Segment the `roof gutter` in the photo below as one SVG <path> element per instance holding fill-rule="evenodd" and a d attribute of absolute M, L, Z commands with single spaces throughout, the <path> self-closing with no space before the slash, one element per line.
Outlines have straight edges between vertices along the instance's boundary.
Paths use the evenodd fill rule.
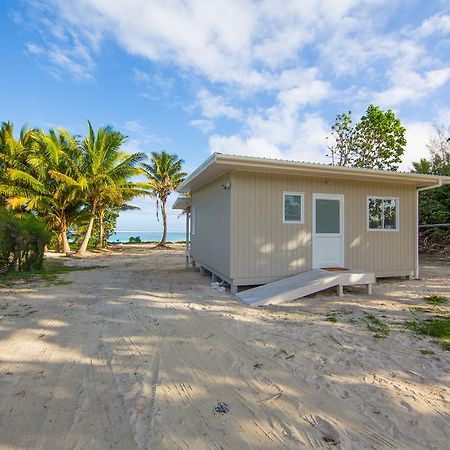
<path fill-rule="evenodd" d="M 417 188 L 417 192 L 420 192 L 428 190 L 437 188 L 442 186 L 443 185 L 443 181 L 441 177 L 436 184 L 430 186 L 420 187 L 422 188 Z"/>
<path fill-rule="evenodd" d="M 419 188 L 416 188 L 416 256 L 415 275 L 415 279 L 419 279 L 419 193 L 423 191 L 429 190 L 443 186 L 443 180 L 441 177 L 436 184 Z"/>

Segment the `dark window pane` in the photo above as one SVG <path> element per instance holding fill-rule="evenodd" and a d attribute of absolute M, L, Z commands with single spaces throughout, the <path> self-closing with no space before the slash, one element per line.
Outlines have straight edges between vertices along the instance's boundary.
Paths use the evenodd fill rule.
<path fill-rule="evenodd" d="M 384 229 L 396 229 L 397 227 L 396 208 L 396 203 L 397 203 L 395 199 L 386 199 L 383 201 L 384 223 Z"/>
<path fill-rule="evenodd" d="M 382 210 L 383 202 L 381 199 L 369 198 L 369 229 L 383 229 L 383 214 Z"/>
<path fill-rule="evenodd" d="M 302 199 L 300 195 L 286 194 L 284 198 L 284 220 L 287 221 L 299 222 L 302 221 L 301 212 L 301 203 Z"/>
<path fill-rule="evenodd" d="M 340 200 L 320 199 L 316 199 L 316 233 L 327 233 L 340 234 Z"/>

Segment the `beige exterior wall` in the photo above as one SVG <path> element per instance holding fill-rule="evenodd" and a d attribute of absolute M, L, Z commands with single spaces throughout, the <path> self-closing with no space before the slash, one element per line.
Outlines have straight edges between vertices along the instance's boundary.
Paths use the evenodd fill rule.
<path fill-rule="evenodd" d="M 416 247 L 416 191 L 414 186 L 389 183 L 380 183 L 334 179 L 328 179 L 327 185 L 324 178 L 244 172 L 234 172 L 231 176 L 231 276 L 237 284 L 257 284 L 312 269 L 312 193 L 344 194 L 345 266 L 352 269 L 375 272 L 379 276 L 412 275 L 415 269 Z M 367 196 L 399 197 L 399 231 L 367 231 Z M 305 217 L 304 224 L 284 224 L 282 219 L 283 191 L 305 192 Z M 213 215 L 214 209 L 209 212 Z"/>
<path fill-rule="evenodd" d="M 214 272 L 228 281 L 231 275 L 230 268 L 231 240 L 230 241 L 231 189 L 223 189 L 222 185 L 230 182 L 230 176 L 226 175 L 211 182 L 192 193 L 192 205 L 195 210 L 194 216 L 195 224 L 195 234 L 191 236 L 191 256 L 197 263 Z"/>

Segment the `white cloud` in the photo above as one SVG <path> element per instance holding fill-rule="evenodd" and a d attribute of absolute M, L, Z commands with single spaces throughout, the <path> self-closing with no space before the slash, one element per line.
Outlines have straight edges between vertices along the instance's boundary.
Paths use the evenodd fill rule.
<path fill-rule="evenodd" d="M 231 136 L 212 135 L 209 140 L 209 144 L 211 152 L 216 152 L 230 154 L 271 158 L 282 158 L 283 156 L 280 150 L 265 139 L 260 137 L 255 137 L 243 138 L 237 135 Z"/>
<path fill-rule="evenodd" d="M 302 73 L 297 79 L 296 85 L 289 89 L 281 91 L 278 95 L 279 102 L 290 111 L 295 111 L 299 108 L 305 105 L 318 103 L 328 97 L 331 92 L 331 86 L 329 82 L 316 79 L 318 72 L 317 68 L 309 68 Z"/>
<path fill-rule="evenodd" d="M 266 117 L 256 116 L 251 118 L 243 135 L 235 135 L 227 136 L 215 135 L 210 137 L 209 142 L 210 151 L 224 153 L 283 159 L 297 160 L 311 162 L 327 162 L 325 137 L 329 134 L 329 126 L 319 115 L 298 116 L 287 113 L 279 116 Z"/>
<path fill-rule="evenodd" d="M 127 121 L 125 124 L 125 130 L 129 132 L 136 133 L 142 133 L 145 131 L 145 127 L 138 121 Z"/>
<path fill-rule="evenodd" d="M 201 89 L 197 94 L 197 99 L 203 116 L 209 119 L 221 117 L 225 117 L 231 119 L 239 119 L 242 115 L 240 110 L 232 106 L 228 105 L 225 99 L 221 96 L 214 95 L 205 89 Z"/>
<path fill-rule="evenodd" d="M 448 107 L 443 107 L 438 109 L 436 121 L 437 124 L 443 124 L 447 128 L 450 124 L 450 108 Z"/>
<path fill-rule="evenodd" d="M 418 161 L 422 158 L 427 158 L 430 156 L 427 148 L 427 144 L 434 131 L 433 123 L 416 121 L 416 122 L 405 123 L 407 144 L 405 154 L 404 152 L 402 163 L 400 166 L 400 170 L 408 171 L 412 169 L 412 162 Z"/>
<path fill-rule="evenodd" d="M 143 97 L 153 100 L 163 97 L 168 97 L 172 93 L 174 85 L 174 80 L 171 78 L 158 73 L 157 71 L 150 73 L 142 71 L 136 68 L 133 68 L 133 78 L 136 84 L 139 88 Z"/>
<path fill-rule="evenodd" d="M 418 68 L 431 63 L 433 58 L 418 38 L 434 30 L 447 31 L 450 19 L 448 15 L 435 15 L 424 21 L 418 30 L 387 32 L 383 27 L 387 20 L 384 6 L 397 7 L 397 2 L 385 0 L 369 0 L 361 3 L 355 0 L 287 0 L 281 3 L 273 0 L 254 1 L 250 0 L 173 0 L 169 2 L 162 0 L 129 0 L 125 7 L 122 0 L 83 0 L 68 3 L 64 0 L 50 0 L 49 4 L 33 0 L 32 5 L 38 4 L 45 13 L 45 28 L 61 43 L 59 55 L 53 55 L 54 64 L 61 66 L 65 64 L 74 76 L 80 76 L 80 68 L 76 64 L 86 60 L 86 55 L 68 55 L 67 50 L 72 40 L 77 47 L 82 40 L 85 47 L 97 52 L 103 39 L 112 38 L 128 52 L 156 62 L 167 62 L 202 76 L 211 81 L 235 85 L 244 90 L 282 90 L 284 74 L 299 68 L 309 68 L 312 52 L 320 61 L 320 69 L 327 74 L 331 66 L 337 75 L 350 75 L 363 74 L 365 83 L 373 79 L 380 85 L 380 71 L 374 67 L 379 62 L 390 69 L 383 77 L 390 83 L 393 68 L 400 65 L 409 71 L 417 70 L 419 76 L 424 76 Z M 92 62 L 84 71 L 92 75 Z M 150 79 L 148 74 L 139 81 L 149 83 Z M 406 97 L 403 93 L 393 92 L 399 99 Z M 427 71 L 442 69 L 438 64 Z M 164 80 L 151 80 L 159 86 Z"/>
<path fill-rule="evenodd" d="M 204 133 L 208 133 L 214 129 L 215 127 L 214 123 L 212 121 L 205 119 L 198 119 L 190 121 L 190 125 L 199 129 Z"/>
<path fill-rule="evenodd" d="M 174 0 L 170 2 L 163 0 L 129 0 L 125 7 L 122 0 L 84 0 L 68 3 L 64 0 L 51 0 L 51 4 L 58 17 L 52 21 L 53 29 L 64 30 L 61 26 L 61 18 L 68 27 L 79 30 L 79 35 L 97 49 L 102 39 L 112 37 L 127 51 L 154 61 L 171 62 L 182 68 L 190 69 L 214 82 L 233 83 L 253 89 L 263 89 L 274 75 L 278 75 L 288 65 L 297 65 L 301 59 L 300 53 L 317 40 L 333 32 L 356 11 L 360 16 L 380 0 L 372 0 L 362 5 L 356 0 L 292 0 L 279 3 L 272 1 L 230 0 L 225 2 L 221 0 Z"/>
<path fill-rule="evenodd" d="M 30 42 L 26 44 L 26 49 L 27 53 L 36 59 L 39 65 L 46 68 L 54 77 L 61 78 L 63 73 L 68 73 L 74 81 L 87 81 L 92 79 L 92 74 L 96 66 L 94 61 L 88 48 L 76 39 L 70 45 L 60 45 L 56 43 L 46 43 L 39 45 Z"/>
<path fill-rule="evenodd" d="M 194 107 L 187 108 L 188 112 L 200 112 L 189 124 L 207 134 L 216 130 L 209 140 L 210 150 L 318 161 L 325 161 L 325 137 L 329 132 L 329 126 L 321 116 L 323 103 L 336 108 L 336 112 L 355 108 L 364 109 L 371 100 L 385 107 L 394 107 L 431 98 L 450 81 L 449 58 L 436 51 L 429 36 L 449 33 L 450 15 L 438 14 L 424 20 L 418 28 L 414 29 L 407 25 L 393 29 L 385 7 L 395 12 L 395 8 L 404 7 L 400 0 L 285 0 L 227 0 L 128 0 L 126 7 L 123 0 L 80 0 L 76 2 L 49 0 L 52 8 L 43 6 L 46 13 L 40 23 L 53 38 L 27 44 L 28 53 L 37 57 L 45 53 L 56 73 L 66 70 L 76 79 L 89 79 L 95 69 L 95 55 L 104 40 L 112 40 L 128 52 L 153 62 L 151 73 L 134 68 L 133 77 L 143 96 L 153 99 L 170 95 L 173 101 L 175 81 L 158 73 L 158 66 L 173 68 L 197 91 Z M 429 122 L 410 119 L 408 150 L 405 165 L 415 160 Z M 217 126 L 221 117 L 237 122 L 240 129 L 227 137 Z M 430 108 L 443 111 L 442 102 L 436 101 Z M 407 113 L 414 118 L 414 112 L 411 108 Z"/>
<path fill-rule="evenodd" d="M 397 105 L 406 101 L 413 101 L 421 99 L 425 97 L 435 90 L 441 87 L 450 80 L 450 66 L 442 69 L 427 71 L 422 75 L 412 70 L 406 70 L 402 67 L 397 67 L 391 74 L 392 86 L 386 90 L 375 95 L 375 101 L 388 106 Z"/>
<path fill-rule="evenodd" d="M 450 34 L 450 15 L 435 15 L 431 17 L 424 20 L 422 24 L 417 31 L 417 35 L 426 37 L 437 34 Z"/>
<path fill-rule="evenodd" d="M 37 55 L 41 55 L 44 51 L 44 50 L 42 47 L 32 43 L 27 43 L 26 45 L 26 49 L 29 54 Z"/>
<path fill-rule="evenodd" d="M 170 143 L 170 139 L 158 135 L 153 133 L 144 125 L 140 122 L 135 120 L 125 121 L 124 127 L 125 131 L 130 134 L 123 147 L 124 151 L 131 153 L 138 152 L 145 152 L 158 151 L 160 150 Z"/>
<path fill-rule="evenodd" d="M 288 159 L 319 163 L 330 163 L 330 161 L 327 157 L 326 137 L 330 134 L 330 129 L 328 124 L 319 115 L 310 115 L 300 122 L 297 130 L 297 134 L 296 138 L 286 153 Z"/>

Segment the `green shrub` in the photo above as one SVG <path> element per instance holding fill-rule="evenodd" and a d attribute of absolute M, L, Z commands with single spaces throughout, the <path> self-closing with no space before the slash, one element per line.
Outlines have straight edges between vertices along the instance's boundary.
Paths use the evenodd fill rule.
<path fill-rule="evenodd" d="M 129 236 L 129 243 L 140 243 L 142 242 L 140 237 L 139 236 L 135 237 L 131 236 L 130 238 Z"/>
<path fill-rule="evenodd" d="M 45 245 L 49 242 L 50 236 L 46 228 L 45 222 L 41 219 L 29 213 L 24 213 L 16 214 L 3 208 L 0 211 L 0 272 L 17 271 L 28 271 L 42 268 Z"/>

